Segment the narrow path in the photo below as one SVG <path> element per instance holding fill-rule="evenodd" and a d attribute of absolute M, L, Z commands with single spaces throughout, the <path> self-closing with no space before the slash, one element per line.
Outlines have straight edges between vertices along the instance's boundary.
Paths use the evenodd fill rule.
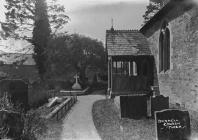
<path fill-rule="evenodd" d="M 87 96 L 80 96 L 79 95 L 77 104 L 73 107 L 71 111 L 68 115 L 63 121 L 63 128 L 61 136 L 61 140 L 99 140 L 101 139 L 98 134 L 93 122 L 92 115 L 92 106 L 95 101 L 102 99 L 106 98 L 105 97 L 100 95 L 89 95 Z"/>

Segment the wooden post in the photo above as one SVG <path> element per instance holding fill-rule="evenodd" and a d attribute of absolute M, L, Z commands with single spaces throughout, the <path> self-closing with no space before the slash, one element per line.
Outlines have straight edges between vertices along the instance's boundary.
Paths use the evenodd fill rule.
<path fill-rule="evenodd" d="M 61 111 L 61 118 L 62 118 L 64 113 L 62 112 L 64 111 L 62 106 Z"/>
<path fill-rule="evenodd" d="M 150 117 L 148 118 L 152 117 L 151 106 L 151 96 L 147 97 L 147 117 Z"/>
<path fill-rule="evenodd" d="M 110 88 L 111 82 L 111 71 L 110 73 L 111 69 L 110 71 L 111 65 L 110 67 L 111 63 L 111 59 L 112 58 L 108 57 L 108 93 L 109 95 L 110 91 L 111 86 Z"/>
<path fill-rule="evenodd" d="M 112 72 L 113 66 L 113 61 L 111 56 L 111 62 L 110 60 L 111 64 L 110 62 L 111 66 L 111 72 L 110 70 L 111 76 L 111 88 L 110 86 L 111 92 L 109 93 L 112 94 L 113 82 L 113 72 L 112 74 L 113 70 Z M 110 96 L 111 96 L 112 95 L 110 95 Z"/>

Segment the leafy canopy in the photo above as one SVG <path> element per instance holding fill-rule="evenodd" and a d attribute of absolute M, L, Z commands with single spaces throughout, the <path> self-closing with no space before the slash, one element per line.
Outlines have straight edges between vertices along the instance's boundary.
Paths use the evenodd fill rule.
<path fill-rule="evenodd" d="M 154 0 L 150 1 L 148 7 L 147 5 L 146 10 L 143 16 L 144 20 L 143 25 L 147 23 L 160 9 L 161 1 L 152 1 Z"/>
<path fill-rule="evenodd" d="M 6 5 L 5 6 L 6 10 L 5 14 L 6 16 L 6 20 L 5 22 L 1 22 L 2 29 L 4 30 L 5 34 L 6 37 L 10 36 L 16 38 L 31 40 L 34 23 L 37 17 L 36 16 L 36 11 L 35 13 L 36 7 L 36 1 L 38 0 L 4 0 L 6 1 Z M 65 9 L 63 5 L 59 4 L 57 0 L 48 0 L 47 10 L 49 22 L 53 33 L 55 33 L 62 28 L 63 28 L 66 23 L 68 23 L 69 18 L 65 13 Z"/>

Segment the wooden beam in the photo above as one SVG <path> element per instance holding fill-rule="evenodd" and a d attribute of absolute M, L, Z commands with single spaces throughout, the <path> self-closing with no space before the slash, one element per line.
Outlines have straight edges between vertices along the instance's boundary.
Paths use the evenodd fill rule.
<path fill-rule="evenodd" d="M 111 59 L 112 58 L 108 57 L 108 93 L 110 93 L 110 90 L 111 86 L 110 88 L 111 82 L 111 71 L 110 73 L 111 69 L 110 71 L 111 66 L 110 68 Z"/>
<path fill-rule="evenodd" d="M 112 68 L 113 70 L 113 65 L 112 56 L 110 60 L 112 61 L 110 61 L 111 63 L 110 62 L 111 66 L 111 92 L 113 88 L 113 73 Z"/>

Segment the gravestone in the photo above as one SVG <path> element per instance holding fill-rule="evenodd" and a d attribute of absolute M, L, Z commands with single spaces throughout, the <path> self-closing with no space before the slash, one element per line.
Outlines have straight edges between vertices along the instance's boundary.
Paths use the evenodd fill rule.
<path fill-rule="evenodd" d="M 152 116 L 154 116 L 154 112 L 156 111 L 160 111 L 165 109 L 169 109 L 169 97 L 165 97 L 162 95 L 154 97 L 151 98 L 151 108 Z"/>
<path fill-rule="evenodd" d="M 175 110 L 171 109 L 166 109 L 168 110 L 157 111 L 155 112 L 155 116 L 156 132 L 157 140 L 189 140 L 191 133 L 190 123 L 190 119 L 188 111 Z"/>
<path fill-rule="evenodd" d="M 72 89 L 77 90 L 81 90 L 82 89 L 78 81 L 79 76 L 77 74 L 73 77 L 75 78 L 75 82 L 73 86 L 72 85 Z"/>
<path fill-rule="evenodd" d="M 139 119 L 143 118 L 141 117 L 146 117 L 147 115 L 147 97 L 145 96 L 120 96 L 120 100 L 121 116 L 122 118 Z"/>

